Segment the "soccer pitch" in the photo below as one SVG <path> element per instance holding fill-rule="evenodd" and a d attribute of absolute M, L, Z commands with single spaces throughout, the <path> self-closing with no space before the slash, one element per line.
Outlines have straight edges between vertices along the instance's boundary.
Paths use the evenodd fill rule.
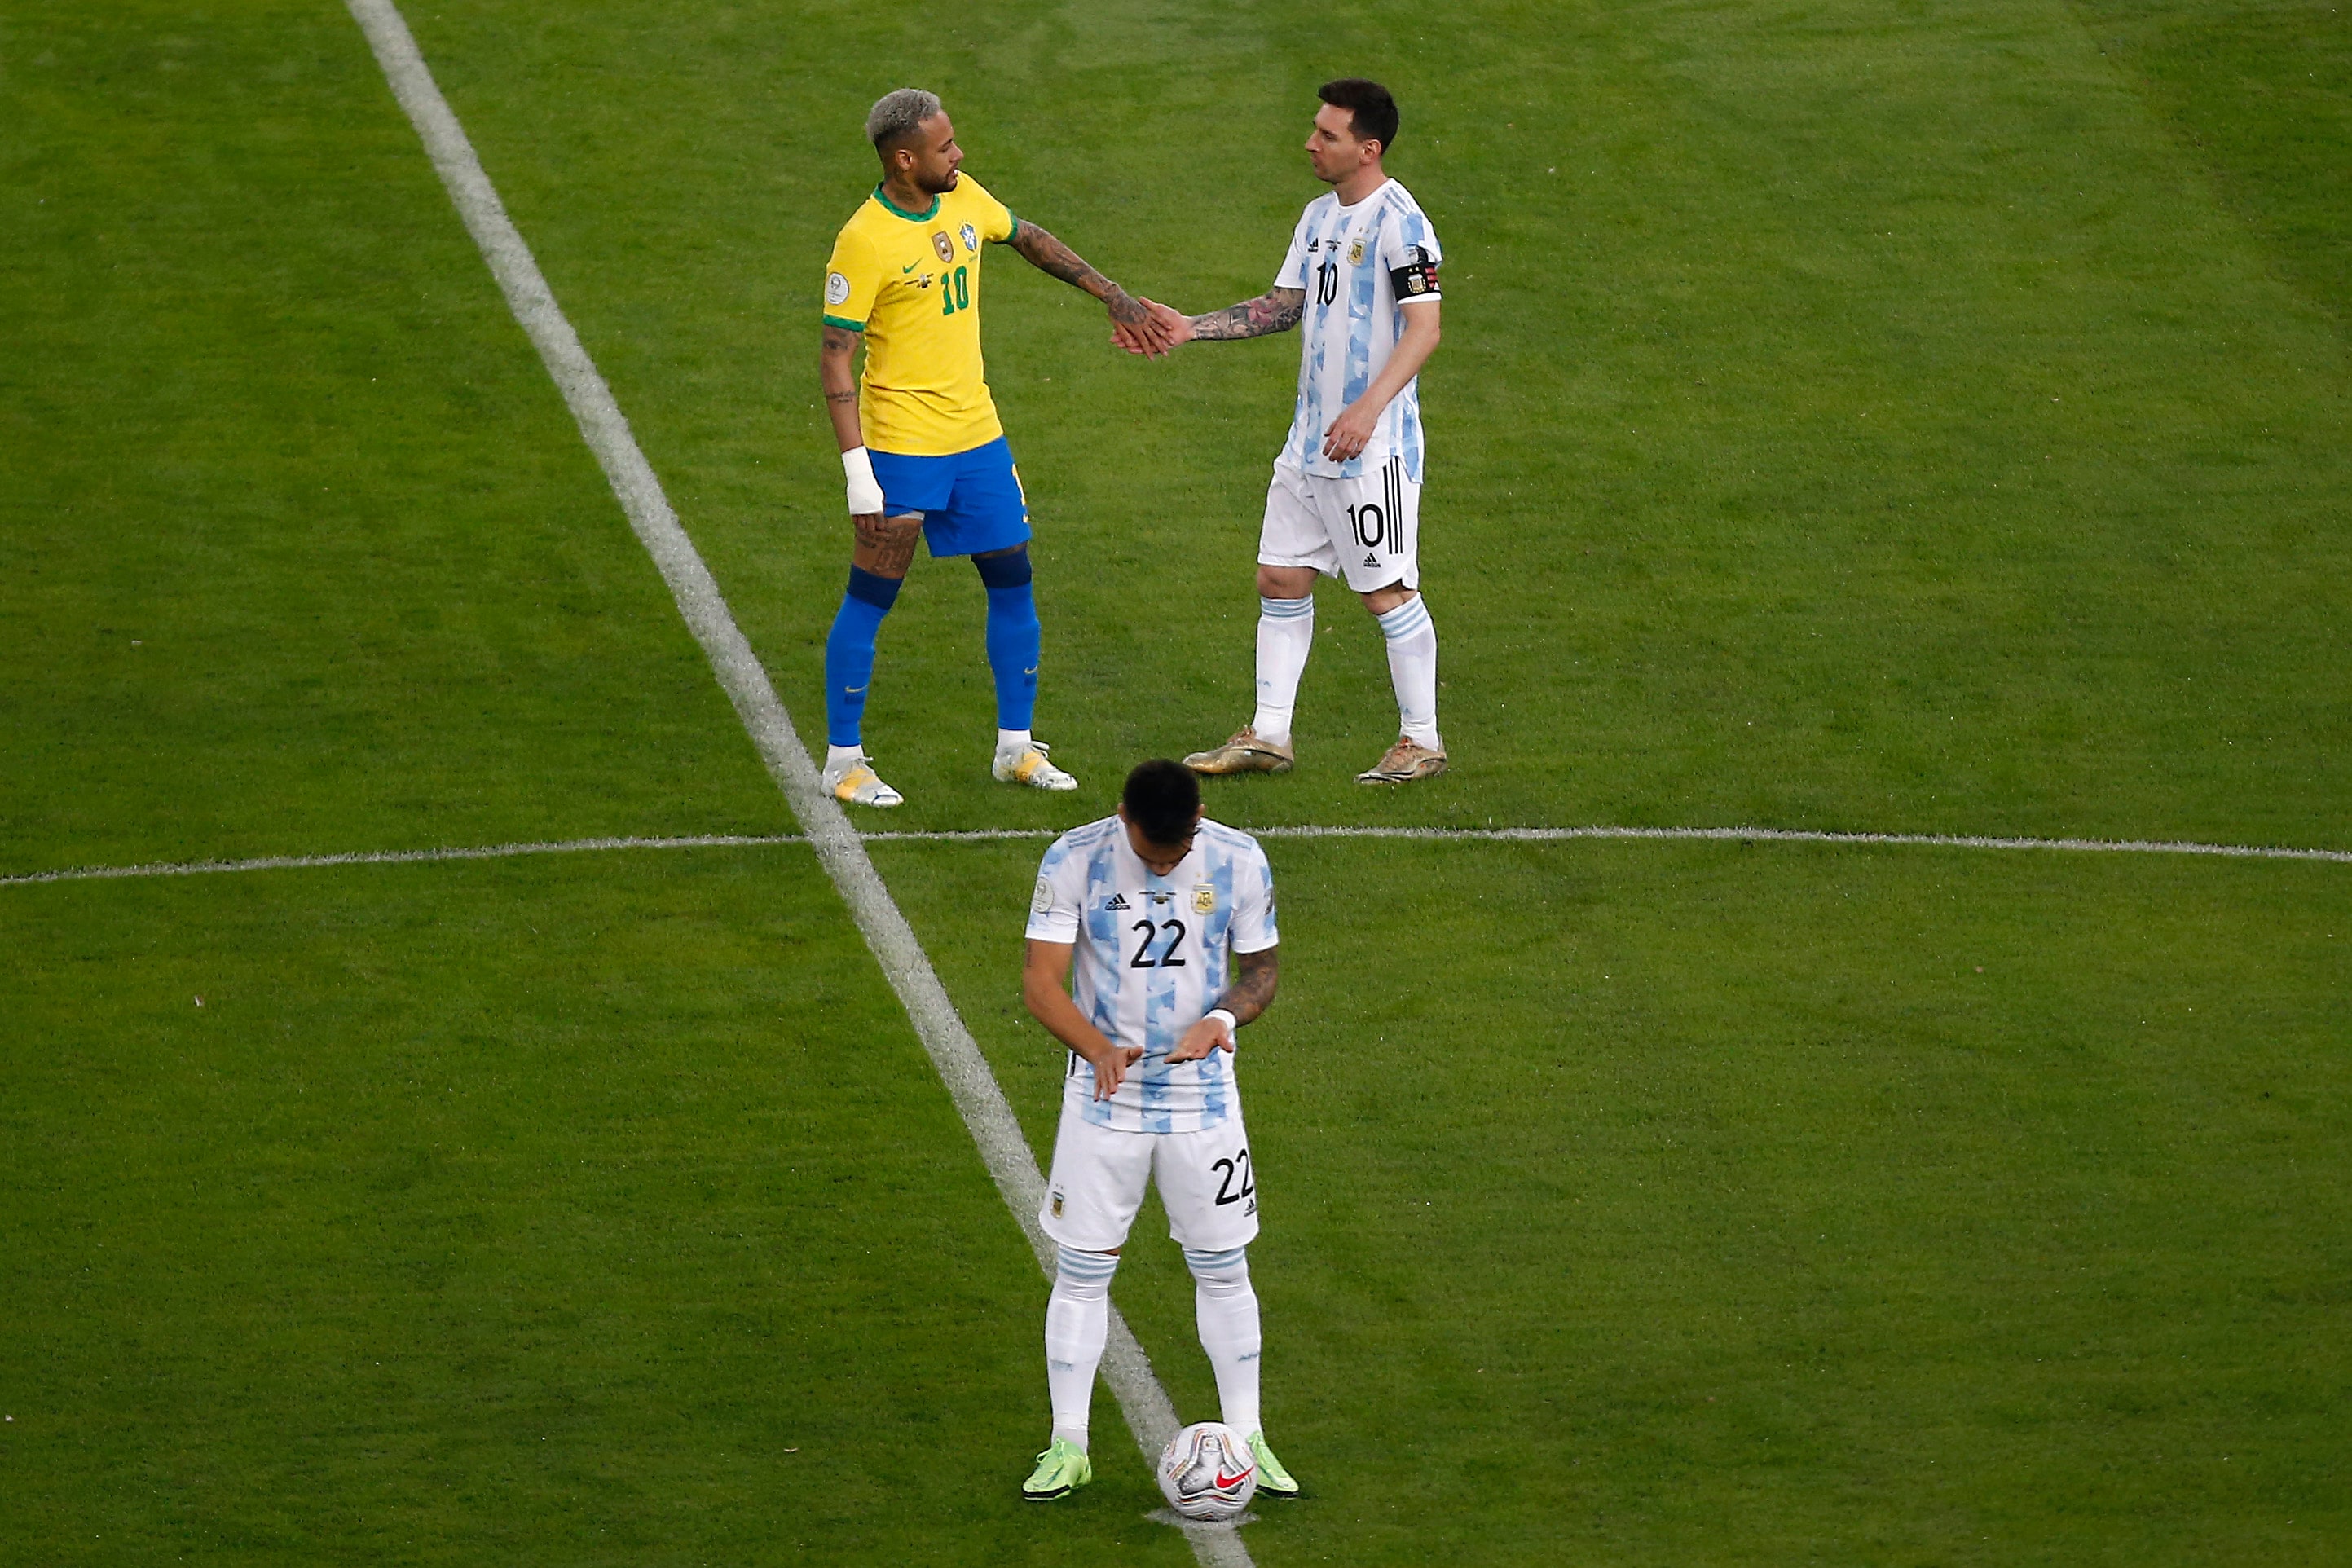
<path fill-rule="evenodd" d="M 0 1561 L 1192 1562 L 1107 1393 L 1096 1404 L 1097 1484 L 1044 1509 L 1014 1490 L 1044 1434 L 1042 1279 L 901 1006 L 776 789 L 343 8 L 323 0 L 0 6 L 0 873 L 693 836 L 785 841 L 2 884 Z M 2328 4 L 1637 5 L 1612 8 L 991 5 L 961 11 L 448 0 L 407 23 L 803 738 L 816 739 L 823 641 L 845 565 L 837 468 L 814 386 L 816 281 L 833 232 L 873 180 L 859 119 L 889 86 L 940 91 L 980 179 L 1132 289 L 1199 311 L 1261 291 L 1311 184 L 1297 147 L 1318 81 L 1351 70 L 1386 79 L 1406 113 L 1392 163 L 1446 238 L 1447 338 L 1428 373 L 1424 584 L 1442 639 L 1449 774 L 1392 794 L 1350 783 L 1394 734 L 1378 637 L 1349 596 L 1326 592 L 1291 776 L 1219 784 L 1210 812 L 1250 828 L 1726 827 L 2352 849 L 2343 656 L 2352 595 L 2352 29 Z M 1284 913 L 1284 991 L 1242 1057 L 1262 1189 L 1268 1435 L 1312 1493 L 1240 1532 L 1257 1563 L 2336 1563 L 2349 1539 L 2345 1313 L 2352 1249 L 2352 867 L 2336 861 L 1779 841 L 1375 839 L 1270 836 Z M 1031 497 L 1046 653 L 1038 728 L 1085 786 L 1059 798 L 991 784 L 980 588 L 962 563 L 919 562 L 884 632 L 867 741 L 909 803 L 867 828 L 1035 837 L 876 841 L 869 852 L 1043 1159 L 1063 1059 L 1019 1007 L 1020 919 L 1045 834 L 1106 813 L 1129 763 L 1214 742 L 1246 715 L 1255 521 L 1295 374 L 1296 339 L 1117 356 L 1091 304 L 1000 254 L 987 304 L 991 378 Z M 1214 1410 L 1182 1264 L 1148 1208 L 1114 1295 L 1186 1418 Z"/>

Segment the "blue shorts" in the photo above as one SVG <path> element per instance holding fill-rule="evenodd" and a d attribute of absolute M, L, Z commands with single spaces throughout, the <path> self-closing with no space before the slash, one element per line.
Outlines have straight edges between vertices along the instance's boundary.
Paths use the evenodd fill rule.
<path fill-rule="evenodd" d="M 962 453 L 942 456 L 911 456 L 868 449 L 873 470 L 884 491 L 886 516 L 920 516 L 929 553 L 934 558 L 983 553 L 1020 545 L 1031 538 L 1024 499 L 1007 440 L 1002 437 Z"/>

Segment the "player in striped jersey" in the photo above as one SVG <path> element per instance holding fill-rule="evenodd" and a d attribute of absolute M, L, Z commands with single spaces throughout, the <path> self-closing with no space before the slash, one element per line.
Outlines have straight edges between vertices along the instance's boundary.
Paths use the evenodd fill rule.
<path fill-rule="evenodd" d="M 1314 633 L 1314 587 L 1318 574 L 1342 576 L 1380 623 L 1400 710 L 1400 739 L 1358 782 L 1403 783 L 1441 773 L 1448 763 L 1436 717 L 1437 635 L 1418 590 L 1418 519 L 1424 455 L 1416 377 L 1440 341 L 1439 241 L 1414 198 L 1381 168 L 1401 119 L 1391 95 L 1377 83 L 1349 78 L 1326 84 L 1307 148 L 1315 174 L 1334 188 L 1306 207 L 1274 288 L 1267 294 L 1221 311 L 1190 318 L 1147 300 L 1173 341 L 1244 339 L 1305 326 L 1295 417 L 1274 469 L 1259 547 L 1256 706 L 1253 720 L 1221 746 L 1188 756 L 1184 763 L 1201 773 L 1286 773 L 1293 766 L 1292 715 Z"/>
<path fill-rule="evenodd" d="M 1028 921 L 1023 996 L 1031 1012 L 1069 1051 L 1059 1130 L 1040 1225 L 1057 1245 L 1057 1269 L 1045 1322 L 1053 1436 L 1023 1489 L 1031 1500 L 1056 1500 L 1093 1479 L 1086 1447 L 1093 1384 L 1107 1340 L 1108 1285 L 1148 1182 L 1156 1180 L 1172 1232 L 1196 1280 L 1197 1327 L 1216 1376 L 1223 1420 L 1244 1435 L 1260 1468 L 1260 1496 L 1297 1496 L 1299 1489 L 1265 1444 L 1259 1415 L 1260 1316 L 1244 1255 L 1258 1228 L 1256 1188 L 1234 1069 L 1234 1030 L 1262 1014 L 1276 992 L 1277 933 L 1270 866 L 1253 837 L 1203 819 L 1197 780 L 1174 761 L 1142 763 L 1128 777 L 1118 814 L 1065 833 L 1044 856 Z"/>

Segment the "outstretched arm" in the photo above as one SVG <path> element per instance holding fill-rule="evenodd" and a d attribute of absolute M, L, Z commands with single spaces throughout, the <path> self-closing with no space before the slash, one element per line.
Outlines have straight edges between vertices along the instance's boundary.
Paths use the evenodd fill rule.
<path fill-rule="evenodd" d="M 1195 340 L 1229 341 L 1258 337 L 1287 331 L 1297 325 L 1303 314 L 1304 290 L 1277 287 L 1258 297 L 1213 312 L 1189 317 L 1166 305 L 1146 299 L 1143 302 L 1166 332 L 1171 346 Z"/>
<path fill-rule="evenodd" d="M 1234 1016 L 1236 1026 L 1246 1025 L 1263 1014 L 1274 997 L 1278 979 L 1278 949 L 1271 948 L 1238 955 L 1239 974 L 1213 1005 Z M 1234 1037 L 1220 1020 L 1205 1016 L 1192 1026 L 1168 1059 L 1174 1062 L 1202 1058 L 1216 1048 L 1234 1050 Z"/>
<path fill-rule="evenodd" d="M 1009 242 L 1013 249 L 1041 270 L 1090 294 L 1105 304 L 1118 344 L 1132 352 L 1148 354 L 1165 353 L 1168 345 L 1165 330 L 1144 306 L 1081 258 L 1052 234 L 1032 222 L 1022 220 Z"/>

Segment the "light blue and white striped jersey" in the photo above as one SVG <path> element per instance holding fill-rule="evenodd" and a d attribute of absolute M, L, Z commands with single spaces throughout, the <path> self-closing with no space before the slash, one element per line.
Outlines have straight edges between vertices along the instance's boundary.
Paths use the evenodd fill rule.
<path fill-rule="evenodd" d="M 1079 1010 L 1110 1040 L 1144 1050 L 1109 1100 L 1095 1100 L 1093 1066 L 1071 1052 L 1064 1092 L 1087 1121 L 1120 1130 L 1153 1132 L 1192 1131 L 1220 1124 L 1238 1107 L 1232 1055 L 1214 1049 L 1202 1060 L 1171 1065 L 1165 1058 L 1228 985 L 1230 954 L 1265 951 L 1278 943 L 1270 867 L 1259 842 L 1245 833 L 1203 819 L 1189 855 L 1164 879 L 1151 872 L 1131 848 L 1123 821 L 1115 816 L 1070 830 L 1051 845 L 1041 864 L 1026 931 L 1030 940 L 1075 944 L 1073 995 Z"/>
<path fill-rule="evenodd" d="M 1396 274 L 1411 268 L 1407 287 L 1421 285 L 1408 299 L 1437 300 L 1436 267 L 1443 255 L 1433 230 L 1406 187 L 1391 178 L 1353 206 L 1341 205 L 1334 190 L 1307 205 L 1275 286 L 1305 290 L 1301 369 L 1293 424 L 1278 459 L 1316 476 L 1352 478 L 1379 469 L 1391 455 L 1402 456 L 1406 477 L 1420 482 L 1423 447 L 1415 377 L 1387 406 L 1360 456 L 1339 463 L 1322 456 L 1322 442 L 1330 425 L 1376 378 L 1405 328 L 1405 310 L 1399 302 Z"/>

